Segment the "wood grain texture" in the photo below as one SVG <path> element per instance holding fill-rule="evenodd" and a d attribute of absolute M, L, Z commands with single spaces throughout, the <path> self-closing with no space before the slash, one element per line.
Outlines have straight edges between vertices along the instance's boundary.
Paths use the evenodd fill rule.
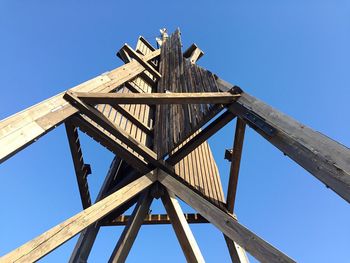
<path fill-rule="evenodd" d="M 158 175 L 158 179 L 160 183 L 173 192 L 177 196 L 197 211 L 210 222 L 218 228 L 227 236 L 232 240 L 234 240 L 254 257 L 262 262 L 268 262 L 272 263 L 277 262 L 296 262 L 256 235 L 238 222 L 233 216 L 226 212 L 225 212 L 206 200 L 173 177 L 159 170 Z"/>
<path fill-rule="evenodd" d="M 156 176 L 155 172 L 150 172 L 126 186 L 81 212 L 49 230 L 41 235 L 18 248 L 1 258 L 0 261 L 5 262 L 33 262 L 38 260 L 73 237 L 87 227 L 108 214 L 134 196 L 147 188 L 156 180 Z"/>

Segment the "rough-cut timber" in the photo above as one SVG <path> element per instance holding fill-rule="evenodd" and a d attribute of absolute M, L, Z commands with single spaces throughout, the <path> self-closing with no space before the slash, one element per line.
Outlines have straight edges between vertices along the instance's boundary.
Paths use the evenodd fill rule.
<path fill-rule="evenodd" d="M 181 50 L 180 32 L 178 30 L 162 43 L 160 61 L 160 71 L 162 78 L 158 81 L 157 90 L 158 93 L 169 93 L 214 92 L 218 92 L 216 81 L 212 73 L 199 67 L 183 57 Z M 184 140 L 197 130 L 203 125 L 212 117 L 223 108 L 219 105 L 205 104 L 195 105 L 157 105 L 156 110 L 156 118 L 157 122 L 155 128 L 155 149 L 159 159 L 169 153 Z M 167 138 L 166 142 L 161 138 Z"/>

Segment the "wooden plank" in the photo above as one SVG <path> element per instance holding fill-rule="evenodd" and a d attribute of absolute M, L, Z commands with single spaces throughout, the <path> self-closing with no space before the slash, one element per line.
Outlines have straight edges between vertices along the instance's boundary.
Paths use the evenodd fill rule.
<path fill-rule="evenodd" d="M 187 262 L 205 262 L 197 243 L 188 224 L 180 206 L 174 194 L 170 190 L 165 190 L 162 197 L 162 201 L 170 218 L 171 222 L 180 244 L 187 260 Z"/>
<path fill-rule="evenodd" d="M 246 123 L 239 118 L 237 118 L 236 128 L 235 132 L 235 136 L 233 145 L 231 162 L 229 180 L 227 194 L 226 205 L 229 212 L 232 213 L 234 212 L 234 208 L 237 188 L 240 165 L 244 139 L 245 129 Z"/>
<path fill-rule="evenodd" d="M 121 142 L 112 137 L 108 134 L 100 127 L 93 122 L 85 116 L 78 117 L 73 117 L 72 120 L 74 123 L 76 125 L 84 132 L 102 145 L 111 151 L 115 154 L 119 156 L 128 163 L 132 165 L 136 169 L 142 173 L 149 171 L 149 169 L 146 162 L 142 160 L 132 152 L 124 147 Z"/>
<path fill-rule="evenodd" d="M 147 215 L 142 224 L 146 225 L 170 224 L 170 218 L 168 214 L 151 214 Z M 104 221 L 103 226 L 125 226 L 130 219 L 130 215 L 121 215 L 116 218 L 111 220 L 112 221 L 105 222 Z M 198 213 L 184 213 L 184 216 L 187 222 L 187 223 L 192 224 L 204 223 L 208 223 L 208 221 Z"/>
<path fill-rule="evenodd" d="M 137 194 L 149 187 L 156 179 L 156 174 L 154 170 L 136 180 L 119 190 L 88 208 L 49 230 L 41 235 L 9 253 L 6 255 L 0 258 L 1 261 L 6 262 L 33 262 L 38 260 L 73 237 L 87 227 L 105 216 Z"/>
<path fill-rule="evenodd" d="M 348 202 L 350 202 L 350 150 L 349 148 L 310 128 L 298 122 L 261 101 L 246 93 L 242 93 L 242 96 L 229 109 L 243 119 L 268 141 L 301 166 L 334 191 Z M 219 79 L 220 88 L 225 91 L 233 85 Z M 260 120 L 263 125 L 259 125 L 251 119 L 252 113 L 256 119 Z M 267 129 L 273 129 L 269 136 Z"/>
<path fill-rule="evenodd" d="M 189 59 L 192 64 L 196 63 L 204 54 L 204 53 L 194 42 L 183 54 L 184 57 Z"/>
<path fill-rule="evenodd" d="M 146 61 L 136 52 L 128 45 L 126 43 L 122 48 L 130 57 L 134 59 L 144 67 L 148 72 L 152 74 L 152 76 L 156 78 L 156 79 L 160 79 L 161 78 L 161 74 L 152 66 Z"/>
<path fill-rule="evenodd" d="M 67 92 L 64 97 L 68 100 L 84 114 L 113 135 L 139 154 L 148 161 L 154 162 L 156 159 L 156 154 L 150 149 L 136 140 L 123 130 L 116 126 L 110 121 L 101 113 L 94 108 L 88 105 L 83 102 L 72 93 L 71 92 Z"/>
<path fill-rule="evenodd" d="M 150 206 L 152 202 L 153 198 L 148 191 L 141 195 L 133 212 L 131 217 L 123 231 L 118 241 L 116 246 L 113 251 L 108 262 L 110 263 L 125 262 L 128 255 L 134 242 L 144 220 L 144 219 L 149 211 Z"/>
<path fill-rule="evenodd" d="M 173 177 L 160 170 L 158 173 L 158 178 L 159 182 L 194 209 L 223 232 L 227 236 L 231 239 L 234 240 L 248 252 L 257 259 L 263 262 L 279 263 L 284 262 L 296 262 L 272 246 L 239 223 L 237 221 L 233 216 L 217 207 L 203 198 L 185 185 Z"/>
<path fill-rule="evenodd" d="M 169 157 L 166 161 L 170 164 L 173 165 L 180 161 L 183 157 L 187 155 L 209 138 L 228 123 L 234 118 L 235 118 L 235 115 L 228 111 L 227 111 L 221 115 L 211 123 L 205 128 L 198 133 L 182 146 L 177 148 L 175 152 L 169 155 Z"/>
<path fill-rule="evenodd" d="M 11 116 L 5 119 L 0 122 L 0 163 L 4 161 L 42 136 L 60 124 L 69 117 L 76 113 L 77 109 L 73 107 L 63 98 L 64 92 L 59 94 Z M 127 81 L 131 80 L 144 71 L 144 67 L 134 60 L 105 74 L 99 76 L 70 89 L 71 91 L 92 92 L 109 92 Z M 156 50 L 143 58 L 146 62 L 160 55 L 160 50 Z"/>
<path fill-rule="evenodd" d="M 65 126 L 69 144 L 70 150 L 72 157 L 75 172 L 77 180 L 80 195 L 82 203 L 83 209 L 85 209 L 91 206 L 91 201 L 89 189 L 88 185 L 87 176 L 89 172 L 85 163 L 84 162 L 80 142 L 79 140 L 77 128 L 73 125 L 71 121 L 66 121 Z"/>
<path fill-rule="evenodd" d="M 213 92 L 191 93 L 85 93 L 77 92 L 75 93 L 70 93 L 79 98 L 85 102 L 91 104 L 108 104 L 112 105 L 121 104 L 146 104 L 150 105 L 165 104 L 205 104 L 209 103 L 214 104 L 229 104 L 235 101 L 240 95 L 238 94 L 232 94 L 229 92 Z"/>
<path fill-rule="evenodd" d="M 233 263 L 249 263 L 249 260 L 246 254 L 245 250 L 226 236 L 224 234 L 225 241 L 228 247 L 229 252 L 231 259 Z"/>

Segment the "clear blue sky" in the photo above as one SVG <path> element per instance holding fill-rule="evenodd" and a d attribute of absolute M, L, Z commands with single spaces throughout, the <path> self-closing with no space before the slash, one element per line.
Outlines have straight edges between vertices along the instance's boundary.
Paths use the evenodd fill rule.
<path fill-rule="evenodd" d="M 0 65 L 1 93 L 0 120 L 97 75 L 122 64 L 114 54 L 125 42 L 134 45 L 138 36 L 143 35 L 153 44 L 159 28 L 165 27 L 172 31 L 177 27 L 181 27 L 184 49 L 195 41 L 206 53 L 199 63 L 225 79 L 240 86 L 246 91 L 304 123 L 349 146 L 350 56 L 350 1 L 324 0 L 306 1 L 172 1 L 172 5 L 164 1 L 42 1 L 27 1 L 1 0 L 0 5 Z M 350 205 L 249 129 L 246 137 L 239 183 L 236 211 L 241 223 L 292 257 L 301 262 L 350 262 Z M 64 127 L 59 127 L 0 166 L 0 255 L 6 253 L 80 211 L 81 205 Z M 143 226 L 127 262 L 181 262 L 185 260 L 171 226 Z M 207 262 L 228 262 L 229 258 L 222 235 L 211 225 L 195 225 L 192 229 Z M 113 156 L 86 136 L 81 137 L 86 162 L 92 165 L 93 173 L 89 179 L 94 197 Z M 229 167 L 223 157 L 225 148 L 231 148 L 234 129 L 233 122 L 210 140 L 226 191 Z M 91 255 L 90 262 L 105 262 L 114 247 L 122 228 L 104 228 Z M 42 260 L 42 262 L 66 262 L 77 238 L 74 238 Z M 154 211 L 162 211 L 157 201 Z"/>

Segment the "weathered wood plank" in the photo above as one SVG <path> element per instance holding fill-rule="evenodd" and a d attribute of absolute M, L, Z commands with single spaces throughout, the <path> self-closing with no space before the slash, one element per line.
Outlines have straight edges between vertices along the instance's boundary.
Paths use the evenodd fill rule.
<path fill-rule="evenodd" d="M 196 63 L 204 54 L 204 53 L 197 45 L 193 43 L 183 54 L 184 57 L 189 59 L 192 64 Z"/>
<path fill-rule="evenodd" d="M 0 163 L 4 161 L 39 138 L 46 133 L 60 124 L 69 117 L 78 111 L 73 107 L 63 98 L 64 92 L 59 94 L 33 106 L 9 117 L 0 122 Z M 138 62 L 134 61 L 99 76 L 70 89 L 71 91 L 92 92 L 109 92 L 127 81 L 130 81 L 145 70 Z M 144 61 L 148 61 L 160 55 L 160 50 L 157 50 L 144 57 Z"/>
<path fill-rule="evenodd" d="M 162 197 L 162 201 L 170 218 L 173 227 L 178 239 L 186 258 L 188 262 L 205 262 L 197 243 L 187 222 L 185 218 L 181 208 L 174 194 L 166 189 Z"/>
<path fill-rule="evenodd" d="M 118 241 L 116 246 L 113 251 L 108 262 L 110 263 L 125 262 L 128 255 L 134 242 L 144 220 L 144 219 L 149 211 L 150 206 L 152 202 L 153 198 L 148 191 L 141 195 L 136 206 L 128 223 L 124 229 Z"/>
<path fill-rule="evenodd" d="M 148 214 L 144 220 L 142 224 L 145 225 L 170 224 L 170 218 L 168 214 Z M 184 213 L 184 216 L 186 220 L 189 224 L 208 223 L 208 221 L 198 213 Z M 106 222 L 105 222 L 101 225 L 106 226 L 125 226 L 130 219 L 130 215 L 122 215 L 110 221 Z"/>
<path fill-rule="evenodd" d="M 162 171 L 158 171 L 158 179 L 160 183 L 170 190 L 177 196 L 197 211 L 210 222 L 220 229 L 228 237 L 236 242 L 254 257 L 263 262 L 279 263 L 284 262 L 296 262 L 272 246 L 239 223 L 237 221 L 233 216 L 226 212 L 225 212 L 206 200 L 189 188 L 187 187 L 176 179 Z"/>
<path fill-rule="evenodd" d="M 113 105 L 118 104 L 147 104 L 151 105 L 162 104 L 205 104 L 209 103 L 214 104 L 229 104 L 235 101 L 240 95 L 238 94 L 232 94 L 229 92 L 213 92 L 191 93 L 90 93 L 74 92 L 73 94 L 77 97 L 86 102 L 90 104 L 109 104 Z"/>
<path fill-rule="evenodd" d="M 156 173 L 153 171 L 136 180 L 119 190 L 88 208 L 49 230 L 41 235 L 2 257 L 0 260 L 4 262 L 33 262 L 38 260 L 73 237 L 87 227 L 108 214 L 125 202 L 151 185 L 156 179 Z"/>
<path fill-rule="evenodd" d="M 234 113 L 244 120 L 273 145 L 279 149 L 288 156 L 347 201 L 350 202 L 350 150 L 349 148 L 310 128 L 298 122 L 261 101 L 246 93 L 242 93 L 240 98 L 228 108 Z M 232 85 L 219 79 L 220 89 L 226 92 Z"/>

